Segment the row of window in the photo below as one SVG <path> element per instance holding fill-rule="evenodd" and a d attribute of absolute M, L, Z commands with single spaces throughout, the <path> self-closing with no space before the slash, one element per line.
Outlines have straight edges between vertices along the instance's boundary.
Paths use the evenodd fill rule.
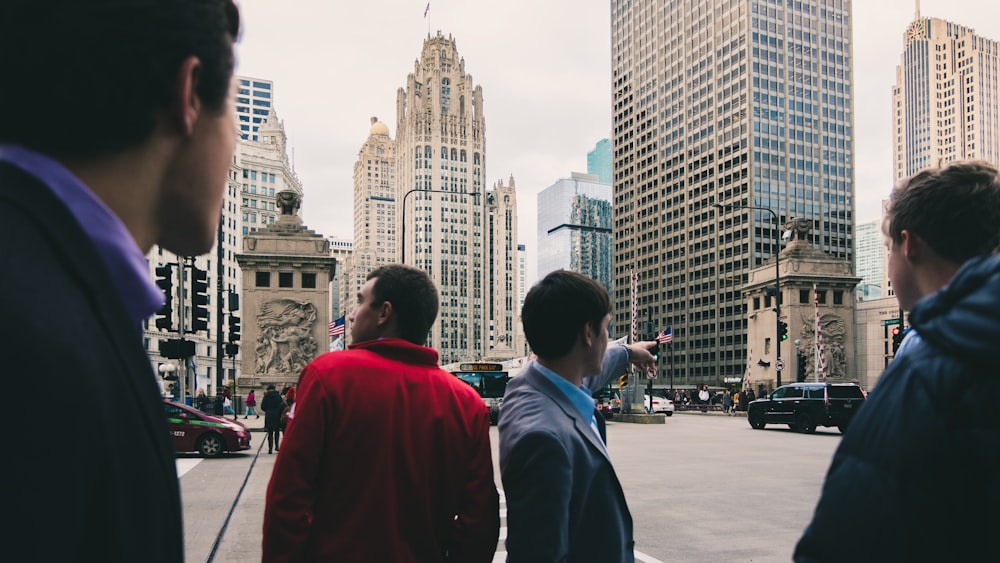
<path fill-rule="evenodd" d="M 317 274 L 313 272 L 301 272 L 300 281 L 300 288 L 305 289 L 316 289 L 317 280 Z M 257 271 L 255 274 L 255 287 L 266 288 L 271 287 L 271 283 L 272 273 L 268 271 Z M 282 288 L 294 288 L 294 272 L 278 272 L 278 282 L 277 287 Z"/>

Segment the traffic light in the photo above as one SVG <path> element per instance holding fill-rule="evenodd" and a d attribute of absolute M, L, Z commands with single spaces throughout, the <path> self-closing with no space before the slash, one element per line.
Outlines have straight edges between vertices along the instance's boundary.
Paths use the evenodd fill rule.
<path fill-rule="evenodd" d="M 208 292 L 207 272 L 192 266 L 192 332 L 207 331 L 208 327 Z"/>
<path fill-rule="evenodd" d="M 172 311 L 172 302 L 173 292 L 172 288 L 173 280 L 173 273 L 172 266 L 168 264 L 155 267 L 156 281 L 156 285 L 165 293 L 165 302 L 162 308 L 156 313 L 157 317 L 154 325 L 159 329 L 169 331 L 173 330 L 172 322 L 173 318 Z"/>
<path fill-rule="evenodd" d="M 892 345 L 893 355 L 896 354 L 903 340 L 904 336 L 903 331 L 897 326 L 891 330 L 892 336 Z"/>
<path fill-rule="evenodd" d="M 788 339 L 788 326 L 786 322 L 779 320 L 777 324 L 778 332 L 779 337 L 782 342 Z"/>
<path fill-rule="evenodd" d="M 240 317 L 230 314 L 229 319 L 229 329 L 228 340 L 231 344 L 240 341 Z"/>

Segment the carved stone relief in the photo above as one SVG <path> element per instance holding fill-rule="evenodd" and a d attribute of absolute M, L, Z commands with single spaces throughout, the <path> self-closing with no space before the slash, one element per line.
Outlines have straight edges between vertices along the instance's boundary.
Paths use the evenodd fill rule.
<path fill-rule="evenodd" d="M 315 306 L 309 302 L 282 298 L 263 303 L 256 319 L 259 331 L 255 349 L 255 372 L 259 374 L 296 374 L 317 355 L 318 345 L 312 334 L 317 315 Z"/>
<path fill-rule="evenodd" d="M 838 315 L 828 313 L 820 315 L 820 325 L 823 342 L 827 368 L 826 378 L 844 379 L 849 377 L 845 344 L 847 333 L 847 323 Z M 803 327 L 801 333 L 799 352 L 805 364 L 806 381 L 813 381 L 817 378 L 815 372 L 816 358 L 815 317 L 802 315 Z"/>

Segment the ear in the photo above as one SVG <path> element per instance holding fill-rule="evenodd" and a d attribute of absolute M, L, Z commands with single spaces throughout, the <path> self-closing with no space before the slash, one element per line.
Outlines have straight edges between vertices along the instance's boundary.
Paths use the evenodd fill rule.
<path fill-rule="evenodd" d="M 579 337 L 580 343 L 583 345 L 584 349 L 589 349 L 593 344 L 594 337 L 594 333 L 590 322 L 585 322 L 580 330 Z"/>
<path fill-rule="evenodd" d="M 378 315 L 378 324 L 381 325 L 388 324 L 392 317 L 393 311 L 393 307 L 391 302 L 387 301 L 383 301 L 379 308 Z"/>
<path fill-rule="evenodd" d="M 908 230 L 905 229 L 900 232 L 900 250 L 903 257 L 910 263 L 916 263 L 921 259 L 924 253 L 925 242 L 919 236 Z"/>
<path fill-rule="evenodd" d="M 201 61 L 196 57 L 190 56 L 185 59 L 177 70 L 173 90 L 173 101 L 171 105 L 171 121 L 176 124 L 177 130 L 184 136 L 192 135 L 199 115 L 202 108 L 200 100 L 197 94 L 197 89 L 201 67 Z"/>

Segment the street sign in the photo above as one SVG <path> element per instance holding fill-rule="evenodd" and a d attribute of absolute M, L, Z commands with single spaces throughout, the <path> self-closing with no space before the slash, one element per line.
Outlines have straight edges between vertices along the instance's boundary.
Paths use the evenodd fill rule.
<path fill-rule="evenodd" d="M 896 325 L 900 324 L 900 320 L 899 318 L 896 318 L 892 319 L 882 320 L 882 326 L 885 326 Z"/>
<path fill-rule="evenodd" d="M 785 366 L 784 362 L 781 358 L 776 361 L 776 370 L 780 372 L 784 370 Z"/>

